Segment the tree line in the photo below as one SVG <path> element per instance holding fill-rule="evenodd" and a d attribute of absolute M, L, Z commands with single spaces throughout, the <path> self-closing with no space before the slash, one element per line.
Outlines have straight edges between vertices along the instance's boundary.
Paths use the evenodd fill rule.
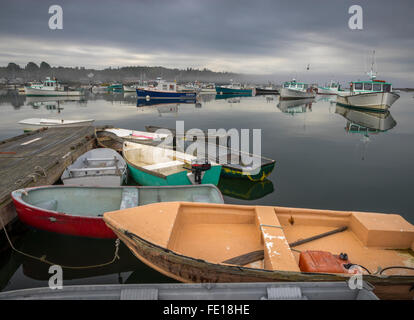
<path fill-rule="evenodd" d="M 83 67 L 52 67 L 49 63 L 42 61 L 39 66 L 33 62 L 29 62 L 23 67 L 13 62 L 8 63 L 7 67 L 0 67 L 0 78 L 3 78 L 10 82 L 20 81 L 21 82 L 26 82 L 38 80 L 42 80 L 46 77 L 54 77 L 62 82 L 77 83 L 123 82 L 124 83 L 151 80 L 161 77 L 166 80 L 182 82 L 196 81 L 222 83 L 227 83 L 231 80 L 237 81 L 241 81 L 244 76 L 239 74 L 226 72 L 214 72 L 208 69 L 195 69 L 191 68 L 181 69 L 172 69 L 159 66 L 155 67 L 143 66 L 131 66 L 112 68 L 111 67 L 101 70 L 92 69 Z"/>

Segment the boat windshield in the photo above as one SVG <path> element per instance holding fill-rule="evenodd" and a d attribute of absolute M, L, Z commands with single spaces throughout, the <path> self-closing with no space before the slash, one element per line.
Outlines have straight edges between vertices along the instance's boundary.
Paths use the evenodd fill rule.
<path fill-rule="evenodd" d="M 361 83 L 356 82 L 358 83 L 354 83 L 354 89 L 357 90 L 362 90 L 363 88 L 363 84 Z"/>
<path fill-rule="evenodd" d="M 373 85 L 373 91 L 382 91 L 381 88 L 381 84 L 375 83 Z"/>
<path fill-rule="evenodd" d="M 372 83 L 364 83 L 364 90 L 371 91 L 372 89 Z"/>
<path fill-rule="evenodd" d="M 391 90 L 391 85 L 389 84 L 384 84 L 383 87 L 383 91 L 386 92 L 390 92 Z"/>

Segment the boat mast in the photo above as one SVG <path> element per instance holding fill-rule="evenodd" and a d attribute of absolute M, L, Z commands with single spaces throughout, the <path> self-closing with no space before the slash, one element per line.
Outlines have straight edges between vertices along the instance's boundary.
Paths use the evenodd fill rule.
<path fill-rule="evenodd" d="M 374 80 L 376 78 L 377 74 L 378 73 L 374 73 L 374 69 L 375 57 L 375 50 L 373 50 L 373 56 L 371 66 L 371 70 L 366 74 L 371 78 L 369 79 Z"/>

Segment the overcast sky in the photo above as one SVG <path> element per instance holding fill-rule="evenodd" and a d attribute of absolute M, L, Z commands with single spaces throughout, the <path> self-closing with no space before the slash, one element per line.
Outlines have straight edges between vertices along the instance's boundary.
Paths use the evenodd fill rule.
<path fill-rule="evenodd" d="M 23 66 L 30 61 L 38 63 L 45 61 L 54 66 L 82 66 L 100 69 L 111 67 L 134 65 L 205 68 L 213 70 L 267 75 L 271 81 L 295 77 L 304 81 L 319 82 L 335 79 L 345 82 L 357 79 L 365 79 L 371 63 L 372 50 L 376 51 L 376 68 L 380 77 L 393 81 L 396 86 L 414 86 L 414 0 L 408 0 L 300 0 L 148 0 L 124 1 L 106 0 L 94 1 L 62 0 L 44 1 L 2 0 L 0 14 L 0 66 L 13 61 Z M 348 10 L 352 4 L 359 4 L 363 9 L 363 30 L 351 30 L 348 26 L 349 15 Z M 51 15 L 47 12 L 52 4 L 59 4 L 63 9 L 63 30 L 50 30 L 47 24 Z M 310 63 L 310 70 L 305 69 Z"/>

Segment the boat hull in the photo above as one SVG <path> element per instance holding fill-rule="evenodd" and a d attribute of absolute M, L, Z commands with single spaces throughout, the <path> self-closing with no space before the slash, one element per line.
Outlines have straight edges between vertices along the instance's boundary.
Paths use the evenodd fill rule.
<path fill-rule="evenodd" d="M 196 93 L 194 92 L 174 92 L 162 91 L 152 90 L 140 89 L 136 89 L 137 94 L 138 98 L 153 99 L 155 98 L 160 99 L 196 99 Z"/>
<path fill-rule="evenodd" d="M 242 89 L 228 88 L 224 87 L 216 86 L 216 93 L 221 95 L 222 94 L 235 94 L 250 95 L 251 97 L 252 93 L 252 89 Z"/>
<path fill-rule="evenodd" d="M 299 99 L 314 98 L 315 96 L 315 94 L 314 93 L 310 91 L 310 92 L 301 91 L 297 90 L 293 90 L 288 88 L 281 88 L 279 92 L 280 96 L 280 100 Z"/>
<path fill-rule="evenodd" d="M 268 89 L 260 88 L 256 88 L 255 91 L 256 91 L 256 95 L 260 95 L 275 94 L 279 94 L 279 91 L 276 89 Z"/>
<path fill-rule="evenodd" d="M 19 219 L 25 224 L 35 228 L 56 233 L 90 238 L 111 239 L 117 238 L 115 233 L 107 226 L 102 217 L 104 212 L 110 210 L 114 210 L 115 207 L 120 208 L 124 202 L 130 207 L 145 205 L 156 202 L 171 201 L 180 201 L 184 199 L 187 201 L 201 202 L 223 203 L 222 195 L 216 187 L 209 185 L 197 186 L 189 187 L 182 186 L 166 187 L 162 188 L 140 187 L 86 187 L 64 186 L 49 186 L 24 189 L 14 191 L 11 196 L 15 206 Z M 73 214 L 66 212 L 61 212 L 50 209 L 45 209 L 27 202 L 23 200 L 23 195 L 37 190 L 41 191 L 52 192 L 44 189 L 52 189 L 61 191 L 65 198 L 70 192 L 70 190 L 78 190 L 78 195 L 83 193 L 81 200 L 77 197 L 72 200 L 73 206 L 78 208 L 79 213 Z M 94 210 L 99 206 L 101 214 L 91 215 L 87 209 L 83 210 L 79 209 L 80 203 L 87 201 L 89 196 L 90 206 L 95 206 Z M 132 203 L 133 198 L 126 199 L 116 196 L 128 189 L 127 195 L 130 191 L 138 190 L 139 195 L 136 203 Z M 106 203 L 104 205 L 93 203 L 100 198 L 107 198 L 101 201 Z M 92 190 L 106 190 L 105 193 L 98 193 L 94 194 Z M 92 191 L 88 196 L 88 190 Z M 147 193 L 140 193 L 145 190 Z"/>
<path fill-rule="evenodd" d="M 395 101 L 399 99 L 400 96 L 398 94 L 391 92 L 380 92 L 376 93 L 365 93 L 350 95 L 337 95 L 337 102 L 338 104 L 350 107 L 359 108 L 377 111 L 385 111 L 392 106 Z"/>
<path fill-rule="evenodd" d="M 139 167 L 137 167 L 127 161 L 130 175 L 134 180 L 137 183 L 144 186 L 162 186 L 185 185 L 192 185 L 192 182 L 185 171 L 169 175 L 165 177 L 158 175 Z M 212 166 L 212 167 L 204 173 L 201 182 L 203 184 L 210 184 L 217 185 L 220 178 L 221 166 Z"/>
<path fill-rule="evenodd" d="M 181 255 L 155 245 L 135 235 L 115 230 L 116 235 L 122 240 L 138 259 L 150 267 L 167 276 L 178 281 L 186 283 L 216 283 L 269 282 L 285 282 L 348 281 L 350 276 L 339 274 L 294 272 L 273 270 L 271 271 L 244 267 L 210 263 L 210 262 Z M 403 276 L 395 276 L 390 279 L 364 275 L 364 281 L 368 281 L 375 286 L 374 292 L 380 299 L 412 299 L 414 295 L 410 290 L 413 280 Z"/>
<path fill-rule="evenodd" d="M 222 167 L 221 176 L 228 178 L 232 178 L 247 179 L 253 181 L 262 181 L 268 177 L 272 172 L 275 166 L 275 162 L 261 166 L 260 171 L 256 174 L 251 174 L 242 170 L 223 164 Z"/>
<path fill-rule="evenodd" d="M 83 92 L 79 91 L 68 91 L 46 90 L 31 88 L 29 87 L 25 87 L 25 92 L 26 96 L 81 96 Z"/>

